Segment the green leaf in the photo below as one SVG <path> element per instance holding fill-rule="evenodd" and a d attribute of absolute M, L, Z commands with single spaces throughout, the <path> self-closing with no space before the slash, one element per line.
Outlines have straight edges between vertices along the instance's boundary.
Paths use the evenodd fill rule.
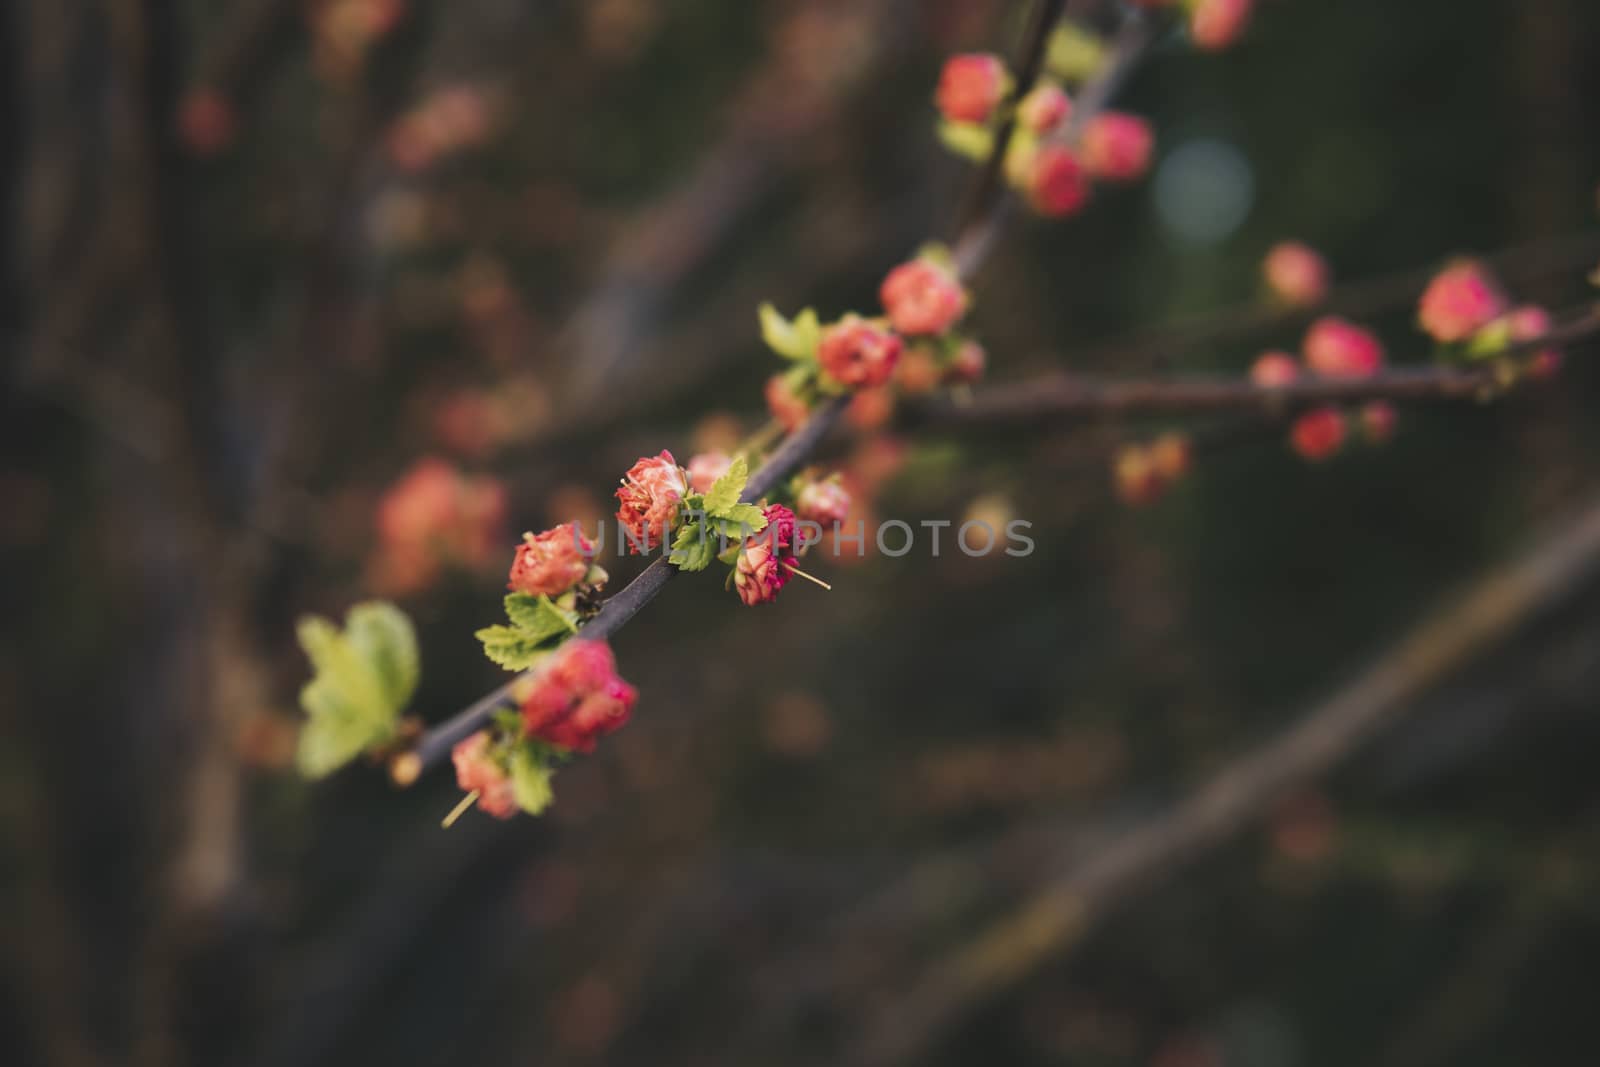
<path fill-rule="evenodd" d="M 553 801 L 553 792 L 551 784 L 553 770 L 541 760 L 537 751 L 527 744 L 519 744 L 512 751 L 509 762 L 509 771 L 515 799 L 520 809 L 531 816 L 541 814 Z"/>
<path fill-rule="evenodd" d="M 938 126 L 938 137 L 947 148 L 956 154 L 974 161 L 983 161 L 991 154 L 994 140 L 993 132 L 984 125 L 941 121 Z"/>
<path fill-rule="evenodd" d="M 737 505 L 749 478 L 748 460 L 741 454 L 733 459 L 727 471 L 715 481 L 710 490 L 704 495 L 703 508 L 710 515 L 716 517 L 725 517 L 729 509 Z"/>
<path fill-rule="evenodd" d="M 1073 83 L 1082 82 L 1096 74 L 1104 62 L 1106 49 L 1102 40 L 1083 29 L 1070 23 L 1062 23 L 1052 34 L 1048 44 L 1045 63 L 1048 70 L 1064 80 Z"/>
<path fill-rule="evenodd" d="M 548 642 L 548 638 L 541 638 L 528 631 L 516 627 L 497 625 L 477 630 L 474 636 L 483 644 L 486 657 L 509 671 L 520 671 L 528 669 L 539 659 Z"/>
<path fill-rule="evenodd" d="M 403 707 L 415 691 L 419 675 L 419 659 L 414 631 L 407 617 L 394 606 L 380 601 L 355 605 L 348 614 L 343 632 L 327 619 L 313 616 L 300 620 L 296 636 L 312 662 L 314 676 L 301 690 L 300 702 L 309 717 L 300 734 L 296 764 L 308 777 L 322 777 L 393 736 Z"/>
<path fill-rule="evenodd" d="M 716 556 L 717 542 L 703 522 L 686 523 L 679 529 L 668 558 L 673 565 L 684 571 L 703 571 Z"/>
<path fill-rule="evenodd" d="M 533 596 L 523 593 L 511 593 L 504 598 L 504 604 L 507 615 L 513 626 L 524 631 L 535 640 L 544 641 L 554 636 L 577 632 L 577 613 L 559 607 L 548 595 Z"/>
<path fill-rule="evenodd" d="M 1463 355 L 1470 360 L 1480 360 L 1498 355 L 1506 350 L 1512 342 L 1511 322 L 1507 319 L 1503 318 L 1484 327 L 1471 336 L 1464 346 Z"/>
<path fill-rule="evenodd" d="M 724 529 L 731 530 L 730 536 L 736 537 L 743 536 L 740 532 L 742 526 L 750 533 L 761 532 L 767 525 L 764 509 L 756 504 L 735 504 L 719 517 L 725 524 Z"/>
<path fill-rule="evenodd" d="M 403 707 L 414 694 L 420 675 L 420 659 L 415 631 L 408 617 L 396 606 L 387 602 L 366 602 L 354 606 L 347 615 L 347 629 L 351 643 L 372 667 L 384 698 L 396 708 Z"/>
<path fill-rule="evenodd" d="M 763 303 L 758 310 L 763 341 L 778 355 L 791 359 L 814 359 L 821 332 L 820 322 L 814 310 L 808 308 L 802 311 L 793 322 L 786 319 L 769 303 Z"/>

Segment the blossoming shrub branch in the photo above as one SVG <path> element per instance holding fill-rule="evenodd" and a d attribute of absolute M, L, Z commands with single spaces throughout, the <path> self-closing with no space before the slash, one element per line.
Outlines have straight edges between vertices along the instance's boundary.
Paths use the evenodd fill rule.
<path fill-rule="evenodd" d="M 879 291 L 880 315 L 847 314 L 826 323 L 810 308 L 788 319 L 769 304 L 759 308 L 760 335 L 786 366 L 766 383 L 764 399 L 777 427 L 791 434 L 767 455 L 760 434 L 735 451 L 698 453 L 682 466 L 669 451 L 640 458 L 620 480 L 616 518 L 626 553 L 661 556 L 641 578 L 725 567 L 725 586 L 747 607 L 775 602 L 796 576 L 827 585 L 799 568 L 814 529 L 842 523 L 853 504 L 842 477 L 810 469 L 786 480 L 762 478 L 760 494 L 752 488 L 752 464 L 765 458 L 780 476 L 801 463 L 831 420 L 817 416 L 892 390 L 909 394 L 974 384 L 988 363 L 984 348 L 962 326 L 974 303 L 949 249 L 930 244 L 886 274 Z M 503 621 L 477 631 L 486 655 L 516 678 L 429 738 L 449 748 L 463 798 L 446 824 L 474 805 L 492 816 L 538 813 L 551 803 L 556 768 L 627 723 L 638 700 L 603 637 L 616 625 L 585 629 L 606 610 L 607 572 L 595 563 L 596 547 L 576 522 L 525 535 L 510 557 Z M 1042 26 L 1046 76 L 1013 72 L 995 55 L 961 55 L 945 64 L 935 95 L 941 138 L 953 151 L 991 165 L 1040 215 L 1067 216 L 1087 205 L 1095 183 L 1134 181 L 1148 170 L 1155 140 L 1144 119 L 1090 106 L 1096 78 L 1114 79 L 1109 49 L 1097 37 L 1065 24 Z M 419 660 L 412 625 L 396 607 L 376 601 L 352 607 L 342 628 L 317 617 L 302 621 L 298 634 L 316 672 L 300 696 L 307 718 L 297 760 L 304 773 L 319 777 L 360 756 L 408 752 L 415 731 L 400 717 L 418 682 Z M 424 584 L 441 562 L 480 560 L 489 550 L 506 508 L 494 487 L 426 461 L 409 473 L 382 508 L 383 556 L 378 571 L 397 590 Z M 1516 346 L 1547 334 L 1551 318 L 1539 308 L 1513 305 L 1482 265 L 1466 261 L 1448 266 L 1422 297 L 1418 320 L 1448 362 L 1493 367 L 1496 384 L 1553 373 L 1561 357 L 1552 349 L 1524 355 Z M 1386 351 L 1371 330 L 1331 315 L 1315 320 L 1296 354 L 1269 351 L 1254 362 L 1247 385 L 1268 402 L 1307 379 L 1366 380 L 1382 373 Z M 1121 451 L 1113 467 L 1117 487 L 1132 502 L 1150 502 L 1192 468 L 1192 448 L 1183 433 L 1173 431 Z M 1250 11 L 1249 0 L 1143 0 L 1132 19 L 1183 16 L 1198 47 L 1218 49 L 1239 35 Z M 1262 270 L 1273 298 L 1292 307 L 1314 308 L 1327 297 L 1329 271 L 1314 249 L 1288 242 L 1269 253 Z M 1296 414 L 1288 432 L 1293 449 L 1312 461 L 1338 451 L 1347 433 L 1345 409 L 1324 404 Z M 1356 409 L 1367 437 L 1386 440 L 1396 425 L 1392 406 L 1376 399 Z M 632 614 L 628 588 L 613 604 Z"/>

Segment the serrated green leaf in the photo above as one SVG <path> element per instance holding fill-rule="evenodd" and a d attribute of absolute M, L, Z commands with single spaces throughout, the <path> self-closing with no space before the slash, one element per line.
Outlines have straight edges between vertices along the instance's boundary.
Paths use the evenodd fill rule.
<path fill-rule="evenodd" d="M 483 644 L 486 657 L 509 671 L 525 671 L 535 663 L 547 644 L 549 638 L 541 639 L 520 628 L 501 625 L 496 625 L 477 630 L 474 636 Z"/>
<path fill-rule="evenodd" d="M 534 640 L 542 642 L 558 635 L 576 632 L 577 613 L 560 607 L 547 595 L 533 596 L 523 593 L 511 593 L 504 598 L 504 608 L 513 626 L 524 631 Z"/>
<path fill-rule="evenodd" d="M 988 158 L 993 149 L 994 135 L 987 127 L 978 124 L 941 121 L 938 125 L 938 135 L 941 142 L 955 154 L 974 161 L 982 161 Z"/>
<path fill-rule="evenodd" d="M 301 730 L 296 759 L 301 772 L 312 778 L 324 776 L 363 752 L 392 739 L 401 711 L 415 690 L 419 674 L 419 659 L 414 631 L 406 616 L 391 604 L 370 601 L 351 608 L 343 632 L 327 619 L 306 616 L 297 625 L 297 637 L 312 663 L 314 676 L 301 690 L 300 701 L 309 718 Z"/>
<path fill-rule="evenodd" d="M 769 303 L 763 303 L 758 309 L 761 331 L 764 342 L 778 355 L 791 359 L 808 359 L 814 357 L 820 334 L 820 324 L 814 311 L 807 309 L 801 312 L 793 322 L 786 319 Z"/>
<path fill-rule="evenodd" d="M 740 454 L 733 459 L 727 471 L 715 481 L 710 490 L 704 495 L 703 508 L 712 517 L 726 517 L 727 512 L 736 505 L 748 481 L 749 473 L 748 461 L 744 455 Z"/>
<path fill-rule="evenodd" d="M 736 535 L 742 527 L 752 534 L 765 529 L 767 525 L 764 509 L 756 504 L 740 503 L 733 506 L 719 516 Z"/>
<path fill-rule="evenodd" d="M 681 570 L 690 571 L 704 570 L 716 556 L 717 542 L 710 534 L 703 522 L 685 523 L 679 530 L 668 558 L 670 562 Z"/>
<path fill-rule="evenodd" d="M 509 770 L 514 797 L 520 809 L 529 815 L 540 815 L 553 801 L 553 790 L 551 785 L 552 769 L 542 762 L 537 751 L 526 744 L 520 744 L 512 751 L 509 763 Z"/>

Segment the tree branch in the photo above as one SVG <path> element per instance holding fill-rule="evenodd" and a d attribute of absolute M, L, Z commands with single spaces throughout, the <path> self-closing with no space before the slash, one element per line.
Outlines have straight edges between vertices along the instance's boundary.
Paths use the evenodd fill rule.
<path fill-rule="evenodd" d="M 1179 415 L 1256 409 L 1276 414 L 1319 404 L 1353 403 L 1370 400 L 1447 401 L 1478 398 L 1503 387 L 1493 366 L 1400 366 L 1369 377 L 1345 379 L 1306 377 L 1282 386 L 1262 387 L 1241 376 L 1156 377 L 1124 380 L 1058 375 L 989 388 L 966 400 L 945 396 L 907 405 L 902 417 L 908 426 L 1025 425 L 1073 417 L 1145 415 Z M 1600 309 L 1592 309 L 1539 338 L 1509 346 L 1502 358 L 1513 358 L 1543 349 L 1570 345 L 1600 335 Z"/>
<path fill-rule="evenodd" d="M 412 748 L 390 759 L 390 777 L 399 785 L 411 785 L 425 769 L 442 761 L 456 743 L 487 725 L 494 711 L 506 703 L 519 679 L 514 678 L 423 736 Z M 808 459 L 838 420 L 849 399 L 840 396 L 822 404 L 805 424 L 788 436 L 752 476 L 742 498 L 751 502 L 771 491 L 788 474 Z M 583 626 L 578 638 L 597 640 L 609 638 L 662 591 L 677 571 L 664 558 L 656 560 L 627 586 L 605 602 L 599 614 Z M 1036 0 L 1019 53 L 1016 94 L 1025 93 L 1037 78 L 1049 34 L 1059 18 L 1065 0 Z M 956 244 L 976 249 L 967 262 L 959 264 L 962 276 L 969 276 L 981 262 L 988 243 L 973 244 L 974 235 L 989 228 L 997 200 L 993 196 L 973 194 L 983 209 L 959 222 Z M 979 191 L 999 173 L 1014 128 L 1009 124 L 1002 129 L 976 182 Z M 1121 64 L 1109 64 L 1102 78 L 1121 78 Z"/>

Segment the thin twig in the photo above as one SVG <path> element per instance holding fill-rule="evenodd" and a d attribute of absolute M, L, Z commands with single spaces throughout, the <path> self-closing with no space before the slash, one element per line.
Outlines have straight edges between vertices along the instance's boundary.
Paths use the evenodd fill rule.
<path fill-rule="evenodd" d="M 1089 416 L 1174 415 L 1257 409 L 1271 413 L 1288 412 L 1311 405 L 1348 403 L 1380 399 L 1411 401 L 1478 399 L 1502 389 L 1495 366 L 1400 366 L 1365 378 L 1321 378 L 1308 376 L 1281 386 L 1263 387 L 1242 376 L 1156 377 L 1124 380 L 1059 375 L 989 388 L 964 401 L 943 397 L 907 406 L 902 416 L 908 425 L 932 424 L 942 426 L 1004 424 L 1009 426 Z M 1538 338 L 1507 347 L 1502 359 L 1571 344 L 1600 335 L 1600 309 L 1591 310 Z"/>

